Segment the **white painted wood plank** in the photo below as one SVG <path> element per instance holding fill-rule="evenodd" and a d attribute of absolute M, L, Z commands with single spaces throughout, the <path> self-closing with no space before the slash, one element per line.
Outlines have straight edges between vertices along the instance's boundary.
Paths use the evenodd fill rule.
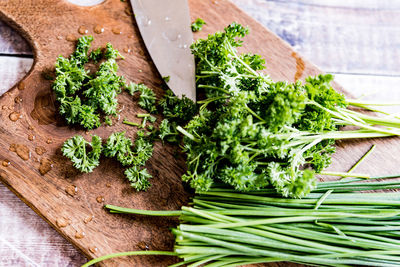
<path fill-rule="evenodd" d="M 0 266 L 4 267 L 25 266 L 78 266 L 84 263 L 86 260 L 79 252 L 27 206 L 15 195 L 0 183 Z"/>
<path fill-rule="evenodd" d="M 231 0 L 249 14 L 290 44 L 301 54 L 327 72 L 392 75 L 400 75 L 400 1 L 356 0 L 317 1 L 293 0 L 284 1 L 280 0 Z"/>
<path fill-rule="evenodd" d="M 354 97 L 372 101 L 383 102 L 395 102 L 400 103 L 400 77 L 376 76 L 362 75 L 340 74 L 335 74 L 335 80 L 344 87 L 347 91 L 351 93 Z M 392 113 L 400 113 L 400 106 L 391 106 L 387 107 L 379 107 L 379 109 Z"/>

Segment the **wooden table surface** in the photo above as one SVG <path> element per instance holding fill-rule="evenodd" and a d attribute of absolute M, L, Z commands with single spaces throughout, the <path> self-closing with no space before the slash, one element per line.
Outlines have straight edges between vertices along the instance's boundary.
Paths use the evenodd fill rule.
<path fill-rule="evenodd" d="M 400 1 L 382 0 L 287 0 L 232 0 L 239 6 L 294 47 L 298 52 L 327 72 L 335 74 L 336 79 L 349 92 L 358 97 L 362 96 L 367 99 L 394 101 L 400 102 Z M 7 266 L 78 266 L 86 261 L 80 253 L 2 184 L 0 184 L 0 267 Z M 29 70 L 33 62 L 31 48 L 20 36 L 6 25 L 0 21 L 0 96 L 21 79 Z M 389 108 L 395 112 L 399 112 L 400 108 Z M 85 1 L 100 2 L 99 0 L 83 0 Z"/>

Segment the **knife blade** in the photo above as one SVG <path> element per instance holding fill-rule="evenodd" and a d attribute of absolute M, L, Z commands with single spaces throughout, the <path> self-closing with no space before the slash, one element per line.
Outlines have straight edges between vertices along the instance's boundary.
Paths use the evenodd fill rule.
<path fill-rule="evenodd" d="M 184 95 L 194 101 L 196 100 L 195 73 L 195 68 L 194 57 L 190 51 L 190 46 L 193 41 L 193 36 L 190 25 L 191 25 L 189 9 L 187 0 L 131 0 L 131 3 L 137 24 L 143 40 L 152 59 L 162 77 L 169 77 L 167 84 L 170 89 L 179 97 Z"/>

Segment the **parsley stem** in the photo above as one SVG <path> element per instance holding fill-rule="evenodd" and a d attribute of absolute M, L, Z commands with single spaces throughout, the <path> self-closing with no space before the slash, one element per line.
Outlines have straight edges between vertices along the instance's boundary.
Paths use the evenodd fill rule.
<path fill-rule="evenodd" d="M 184 129 L 180 126 L 179 126 L 175 129 L 180 132 L 187 137 L 196 142 L 198 142 L 198 139 L 196 138 L 191 134 Z"/>
<path fill-rule="evenodd" d="M 131 121 L 124 120 L 123 123 L 124 124 L 132 126 L 136 126 L 139 127 L 140 125 L 140 124 L 133 122 L 129 122 Z"/>
<path fill-rule="evenodd" d="M 150 114 L 146 114 L 140 113 L 136 115 L 138 118 L 143 118 L 150 117 Z"/>
<path fill-rule="evenodd" d="M 261 122 L 266 123 L 266 121 L 259 116 L 252 110 L 251 110 L 246 104 L 245 109 L 255 117 L 261 121 Z"/>
<path fill-rule="evenodd" d="M 356 106 L 360 105 L 365 106 L 395 106 L 400 105 L 400 103 L 398 102 L 377 102 L 365 100 L 351 99 L 346 99 L 346 102 L 350 105 Z"/>

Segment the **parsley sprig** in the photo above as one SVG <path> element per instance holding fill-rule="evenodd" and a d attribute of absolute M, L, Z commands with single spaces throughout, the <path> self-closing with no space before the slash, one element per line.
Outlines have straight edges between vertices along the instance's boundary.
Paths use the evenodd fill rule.
<path fill-rule="evenodd" d="M 102 149 L 101 138 L 96 135 L 92 136 L 92 141 L 90 142 L 86 141 L 82 136 L 77 135 L 67 140 L 66 140 L 62 147 L 62 151 L 63 155 L 69 158 L 73 163 L 74 167 L 83 172 L 87 173 L 93 171 L 93 169 L 99 165 L 99 160 L 101 153 Z"/>
<path fill-rule="evenodd" d="M 118 51 L 113 48 L 111 44 L 107 44 L 104 50 L 104 55 L 100 48 L 92 51 L 88 57 L 88 53 L 93 37 L 91 36 L 84 36 L 78 39 L 76 50 L 69 59 L 62 56 L 58 57 L 55 65 L 56 77 L 52 87 L 55 92 L 59 105 L 59 112 L 66 120 L 68 124 L 78 124 L 88 130 L 96 128 L 100 126 L 100 118 L 101 114 L 110 115 L 116 115 L 118 102 L 116 97 L 126 85 L 123 77 L 117 75 L 118 66 L 116 62 L 116 58 L 121 56 Z M 104 57 L 105 61 L 100 64 L 99 69 L 94 75 L 90 75 L 89 71 L 85 69 L 85 65 L 91 59 L 96 63 Z"/>
<path fill-rule="evenodd" d="M 191 24 L 191 28 L 193 32 L 197 32 L 201 30 L 204 24 L 205 26 L 206 22 L 203 19 L 199 18 L 198 18 Z"/>

